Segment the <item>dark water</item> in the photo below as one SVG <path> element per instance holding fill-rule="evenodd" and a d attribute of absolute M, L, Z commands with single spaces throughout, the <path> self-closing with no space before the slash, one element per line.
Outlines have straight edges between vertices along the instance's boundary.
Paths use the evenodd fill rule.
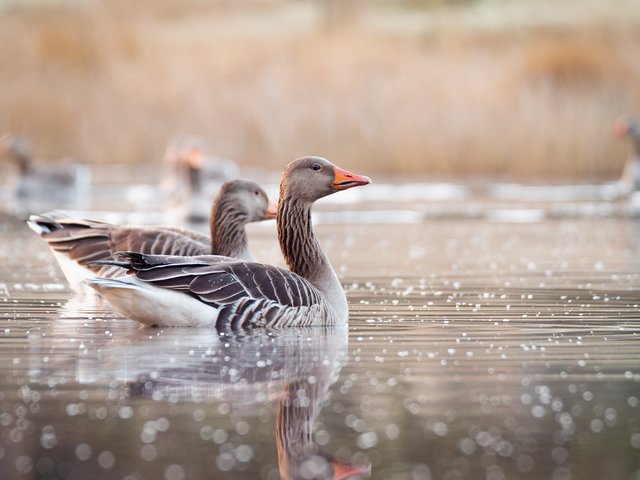
<path fill-rule="evenodd" d="M 114 314 L 96 297 L 73 298 L 43 243 L 21 224 L 6 220 L 0 230 L 0 282 L 0 479 L 219 479 L 337 478 L 351 467 L 364 479 L 640 479 L 640 223 L 628 218 L 544 219 L 527 223 L 467 219 L 461 220 L 409 218 L 407 222 L 353 223 L 339 211 L 318 225 L 317 231 L 346 287 L 351 308 L 349 328 L 264 331 L 221 336 L 213 331 L 188 329 L 144 330 Z M 278 262 L 272 226 L 254 226 L 251 232 L 256 257 Z"/>

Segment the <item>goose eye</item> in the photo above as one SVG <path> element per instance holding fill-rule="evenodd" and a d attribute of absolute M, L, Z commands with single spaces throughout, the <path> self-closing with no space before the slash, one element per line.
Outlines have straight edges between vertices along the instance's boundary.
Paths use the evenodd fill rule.
<path fill-rule="evenodd" d="M 312 170 L 317 171 L 321 170 L 322 168 L 320 164 L 316 163 L 314 163 L 311 167 Z"/>
<path fill-rule="evenodd" d="M 259 195 L 259 191 L 255 190 L 257 191 L 254 191 L 254 193 L 257 197 Z"/>

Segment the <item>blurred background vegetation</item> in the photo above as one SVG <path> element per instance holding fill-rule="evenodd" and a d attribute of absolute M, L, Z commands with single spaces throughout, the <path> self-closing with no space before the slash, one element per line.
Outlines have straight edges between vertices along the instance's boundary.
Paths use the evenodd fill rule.
<path fill-rule="evenodd" d="M 214 0 L 74 0 L 0 0 L 0 130 L 25 134 L 40 158 L 70 157 L 90 163 L 160 162 L 168 140 L 178 134 L 193 133 L 204 136 L 212 152 L 248 165 L 278 169 L 301 154 L 318 154 L 365 173 L 415 175 L 425 179 L 436 177 L 505 177 L 559 181 L 615 178 L 621 172 L 626 147 L 611 140 L 610 123 L 620 115 L 640 110 L 640 9 L 636 0 L 454 0 Z"/>

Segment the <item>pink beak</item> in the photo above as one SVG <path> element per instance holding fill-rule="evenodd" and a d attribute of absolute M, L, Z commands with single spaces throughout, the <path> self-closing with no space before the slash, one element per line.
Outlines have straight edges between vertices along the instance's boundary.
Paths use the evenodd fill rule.
<path fill-rule="evenodd" d="M 345 480 L 353 476 L 369 476 L 371 473 L 371 465 L 352 465 L 333 461 L 334 473 L 333 480 Z"/>
<path fill-rule="evenodd" d="M 276 203 L 270 199 L 269 198 L 268 207 L 266 213 L 266 219 L 276 219 L 277 215 L 277 203 Z"/>
<path fill-rule="evenodd" d="M 613 135 L 617 138 L 622 138 L 628 134 L 629 132 L 629 127 L 628 125 L 625 121 L 621 120 L 617 120 L 612 126 L 612 131 Z"/>

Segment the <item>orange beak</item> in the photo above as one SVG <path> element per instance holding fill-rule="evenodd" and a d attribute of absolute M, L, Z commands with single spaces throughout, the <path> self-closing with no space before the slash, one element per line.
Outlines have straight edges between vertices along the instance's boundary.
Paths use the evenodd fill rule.
<path fill-rule="evenodd" d="M 342 169 L 338 167 L 334 167 L 334 180 L 332 184 L 335 191 L 339 191 L 344 190 L 355 187 L 360 186 L 366 185 L 372 183 L 369 177 L 355 174 Z"/>
<path fill-rule="evenodd" d="M 196 148 L 191 150 L 191 151 L 188 157 L 188 163 L 191 168 L 198 170 L 202 169 L 203 166 L 204 156 L 203 152 Z"/>
<path fill-rule="evenodd" d="M 613 135 L 617 138 L 622 138 L 628 134 L 629 132 L 629 126 L 625 121 L 619 120 L 612 125 L 612 131 Z"/>
<path fill-rule="evenodd" d="M 269 200 L 265 218 L 268 219 L 276 219 L 277 215 L 277 203 L 276 203 L 270 199 Z"/>
<path fill-rule="evenodd" d="M 345 480 L 351 477 L 356 476 L 366 476 L 368 477 L 371 473 L 371 465 L 351 465 L 334 461 L 332 462 L 334 470 L 333 480 Z"/>

